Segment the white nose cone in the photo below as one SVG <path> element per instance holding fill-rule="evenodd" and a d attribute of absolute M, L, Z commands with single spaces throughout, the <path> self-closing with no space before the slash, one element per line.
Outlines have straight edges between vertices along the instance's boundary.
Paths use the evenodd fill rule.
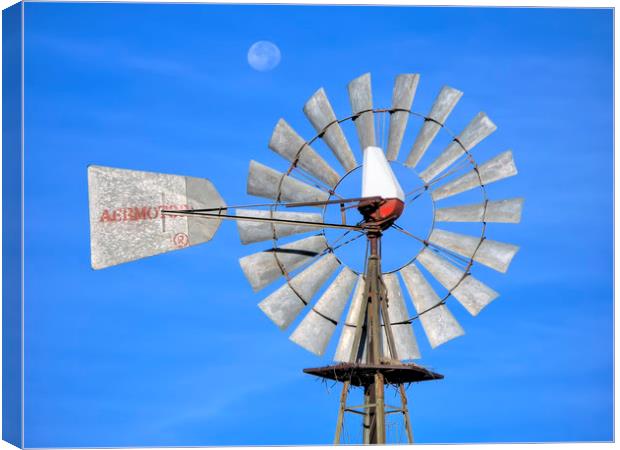
<path fill-rule="evenodd" d="M 363 160 L 362 189 L 362 197 L 370 197 L 379 196 L 385 199 L 392 198 L 396 198 L 405 201 L 405 195 L 403 190 L 393 172 L 389 163 L 386 158 L 382 149 L 378 147 L 370 146 L 364 149 Z"/>

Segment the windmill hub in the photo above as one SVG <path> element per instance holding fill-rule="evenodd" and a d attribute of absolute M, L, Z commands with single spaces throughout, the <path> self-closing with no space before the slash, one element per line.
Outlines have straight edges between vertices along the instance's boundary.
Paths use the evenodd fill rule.
<path fill-rule="evenodd" d="M 400 217 L 404 210 L 404 202 L 397 198 L 390 198 L 386 199 L 382 198 L 377 198 L 375 199 L 365 199 L 360 201 L 358 205 L 358 209 L 365 219 L 365 223 L 368 228 L 379 228 L 380 230 L 384 230 L 388 228 Z"/>
<path fill-rule="evenodd" d="M 364 149 L 363 155 L 362 192 L 362 197 L 357 208 L 364 217 L 367 227 L 383 230 L 391 226 L 402 213 L 404 209 L 405 194 L 388 161 L 383 150 L 375 146 L 369 146 Z"/>

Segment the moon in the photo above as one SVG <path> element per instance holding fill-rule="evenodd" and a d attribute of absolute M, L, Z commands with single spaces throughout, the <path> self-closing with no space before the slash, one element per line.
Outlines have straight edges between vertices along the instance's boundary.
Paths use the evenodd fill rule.
<path fill-rule="evenodd" d="M 280 49 L 273 43 L 269 41 L 258 41 L 251 45 L 248 51 L 247 57 L 249 65 L 255 70 L 264 72 L 272 70 L 280 63 L 281 57 Z"/>

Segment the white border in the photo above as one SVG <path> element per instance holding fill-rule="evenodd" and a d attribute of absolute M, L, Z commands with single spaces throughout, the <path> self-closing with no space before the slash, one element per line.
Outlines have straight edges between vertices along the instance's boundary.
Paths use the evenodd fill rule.
<path fill-rule="evenodd" d="M 605 1 L 547 0 L 543 2 L 529 1 L 484 1 L 450 2 L 438 0 L 412 1 L 397 1 L 382 2 L 375 0 L 348 0 L 320 1 L 271 0 L 267 2 L 255 0 L 234 1 L 230 0 L 212 1 L 197 1 L 171 0 L 155 2 L 150 0 L 133 0 L 125 3 L 154 3 L 257 4 L 298 4 L 403 6 L 412 5 L 435 6 L 447 7 L 454 6 L 509 7 L 553 7 L 576 8 L 615 8 L 616 1 Z M 544 450 L 561 450 L 567 448 L 610 448 L 615 447 L 615 443 L 577 443 L 535 444 Z M 23 222 L 24 190 L 24 154 L 23 150 L 24 140 L 24 88 L 23 84 L 24 66 L 24 19 L 22 10 L 22 176 L 22 220 Z M 520 450 L 533 444 L 464 444 L 468 448 L 490 448 L 500 450 Z M 24 432 L 25 428 L 24 417 L 24 339 L 23 332 L 24 321 L 23 296 L 22 298 L 22 443 L 24 443 Z M 417 448 L 438 450 L 453 449 L 453 445 L 416 445 Z M 617 405 L 617 394 L 615 388 L 617 377 L 615 366 L 616 335 L 614 326 L 614 406 Z M 615 202 L 618 192 L 614 176 L 614 224 L 618 223 L 620 216 Z M 614 18 L 614 74 L 616 71 L 618 40 L 615 30 L 615 16 Z M 614 148 L 617 147 L 617 137 L 615 132 L 617 96 L 614 83 Z M 614 295 L 615 293 L 615 279 L 617 274 L 615 229 L 614 225 Z M 0 6 L 2 10 L 17 3 L 15 0 L 0 0 Z M 231 448 L 229 447 L 147 447 L 154 450 L 176 448 Z M 333 448 L 330 444 L 310 447 L 278 447 L 272 446 L 264 448 Z M 6 442 L 0 440 L 0 450 L 16 448 Z M 2 24 L 0 20 L 0 69 L 2 52 Z M 614 151 L 614 175 L 620 167 Z M 618 426 L 618 420 L 614 409 L 614 436 Z M 1 176 L 2 162 L 0 157 L 0 199 L 2 194 Z M 618 309 L 614 306 L 614 324 L 618 319 Z M 81 3 L 104 3 L 96 0 L 82 0 Z M 0 248 L 2 244 L 1 226 L 2 212 L 0 209 Z M 22 297 L 24 294 L 23 273 L 24 263 L 22 258 Z M 362 449 L 362 446 L 346 446 L 352 449 Z M 22 256 L 24 247 L 22 228 Z M 27 0 L 27 2 L 42 1 L 48 0 Z M 2 112 L 0 107 L 0 124 L 2 120 Z M 0 89 L 0 105 L 2 102 L 2 94 Z M 0 407 L 0 424 L 2 419 L 2 412 Z M 0 86 L 2 82 L 2 75 L 0 70 Z M 0 346 L 0 369 L 2 351 Z M 234 447 L 240 449 L 256 447 Z M 0 127 L 0 143 L 2 136 L 2 131 Z M 2 262 L 0 258 L 0 274 L 2 267 Z M 0 404 L 2 397 L 2 393 L 0 388 Z M 0 311 L 0 330 L 2 315 Z M 141 447 L 122 447 L 129 449 Z M 2 282 L 0 276 L 0 293 Z M 105 1 L 117 3 L 121 1 Z M 378 446 L 382 448 L 389 448 L 386 446 Z"/>

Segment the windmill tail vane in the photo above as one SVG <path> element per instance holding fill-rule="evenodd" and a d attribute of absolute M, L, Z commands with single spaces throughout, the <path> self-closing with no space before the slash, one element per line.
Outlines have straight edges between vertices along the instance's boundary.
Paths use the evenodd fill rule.
<path fill-rule="evenodd" d="M 408 383 L 440 379 L 444 377 L 411 361 L 422 357 L 411 324 L 418 319 L 432 349 L 465 333 L 446 303 L 452 296 L 474 317 L 500 294 L 471 275 L 472 268 L 478 263 L 505 274 L 519 247 L 485 237 L 490 223 L 520 223 L 523 198 L 489 200 L 487 190 L 491 184 L 518 174 L 510 149 L 478 165 L 471 151 L 498 128 L 485 113 L 480 113 L 431 160 L 433 142 L 441 130 L 451 134 L 444 124 L 463 95 L 458 89 L 443 86 L 427 114 L 413 112 L 412 106 L 420 78 L 418 74 L 397 75 L 390 109 L 374 108 L 369 72 L 353 80 L 347 85 L 352 114 L 338 120 L 324 89 L 317 90 L 304 105 L 303 112 L 317 134 L 305 140 L 283 118 L 277 122 L 267 147 L 284 159 L 289 168 L 283 171 L 250 160 L 247 194 L 269 200 L 265 203 L 229 206 L 208 179 L 91 165 L 88 169 L 89 206 L 92 268 L 100 269 L 211 241 L 223 221 L 236 221 L 242 245 L 271 242 L 271 248 L 242 257 L 238 262 L 254 293 L 262 290 L 282 278 L 285 282 L 259 302 L 258 306 L 279 329 L 286 330 L 307 310 L 290 335 L 290 341 L 319 356 L 324 354 L 338 326 L 341 330 L 331 366 L 303 369 L 306 373 L 343 383 L 334 442 L 340 444 L 347 412 L 362 417 L 361 442 L 385 444 L 387 436 L 386 416 L 399 413 L 409 442 L 414 442 L 404 386 Z M 402 226 L 401 216 L 406 215 L 409 205 L 425 194 L 433 205 L 432 227 L 426 236 L 418 236 Z M 396 270 L 384 271 L 382 264 L 382 244 L 385 233 L 409 235 L 420 250 L 412 256 L 409 248 L 387 249 L 391 253 L 407 253 L 408 261 Z M 339 249 L 361 238 L 367 242 L 362 271 L 347 266 L 339 256 Z M 478 223 L 482 232 L 477 236 L 436 227 L 441 223 Z M 477 190 L 481 196 L 480 202 L 454 206 L 441 204 L 448 199 Z M 360 195 L 344 192 L 343 179 L 360 169 L 361 177 Z M 410 117 L 423 120 L 407 152 L 401 153 Z M 418 184 L 416 189 L 406 193 L 394 169 L 399 163 Z M 354 126 L 359 143 L 360 165 L 343 129 L 346 125 Z M 400 398 L 400 406 L 388 406 L 385 401 L 385 390 L 394 386 Z M 375 126 L 389 115 L 387 142 L 380 142 Z M 358 386 L 363 392 L 363 405 L 348 406 L 350 391 Z M 409 313 L 401 282 L 416 312 Z M 315 149 L 320 141 L 327 152 L 325 156 Z M 326 211 L 335 211 L 340 218 L 330 219 Z M 341 234 L 332 241 L 329 232 Z M 418 175 L 418 164 L 427 163 Z M 448 292 L 440 297 L 438 288 Z"/>

